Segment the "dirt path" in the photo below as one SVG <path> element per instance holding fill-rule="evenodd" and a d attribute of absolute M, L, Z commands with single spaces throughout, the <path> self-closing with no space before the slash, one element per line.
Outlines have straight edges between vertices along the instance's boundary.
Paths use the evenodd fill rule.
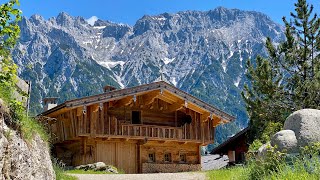
<path fill-rule="evenodd" d="M 190 173 L 165 173 L 145 174 L 71 174 L 69 175 L 75 176 L 80 180 L 205 180 L 206 178 L 205 173 L 197 172 L 192 172 L 194 173 L 188 172 Z"/>

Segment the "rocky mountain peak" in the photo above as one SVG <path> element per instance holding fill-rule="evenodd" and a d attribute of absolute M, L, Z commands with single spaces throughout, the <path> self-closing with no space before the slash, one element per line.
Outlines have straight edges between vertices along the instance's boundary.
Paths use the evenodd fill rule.
<path fill-rule="evenodd" d="M 176 13 L 165 13 L 151 16 L 146 15 L 139 19 L 133 27 L 104 20 L 96 20 L 93 26 L 88 24 L 84 18 L 71 16 L 66 13 L 60 13 L 57 17 L 46 20 L 36 15 L 29 20 L 25 18 L 20 22 L 21 32 L 21 38 L 15 51 L 14 61 L 20 65 L 21 76 L 25 79 L 32 80 L 33 88 L 32 100 L 35 105 L 41 102 L 42 98 L 46 96 L 59 96 L 61 101 L 74 98 L 100 93 L 102 88 L 105 84 L 110 84 L 119 88 L 148 83 L 158 80 L 162 72 L 165 79 L 179 88 L 192 94 L 201 99 L 217 106 L 236 116 L 238 125 L 245 126 L 247 122 L 247 117 L 240 93 L 244 84 L 247 80 L 245 76 L 245 65 L 247 59 L 254 59 L 259 54 L 263 56 L 265 52 L 264 43 L 268 36 L 276 42 L 284 38 L 283 27 L 272 21 L 265 15 L 261 13 L 219 7 L 209 11 L 184 11 Z M 33 109 L 42 109 L 38 105 Z"/>
<path fill-rule="evenodd" d="M 32 15 L 29 19 L 29 21 L 36 25 L 38 25 L 44 23 L 45 20 L 41 15 L 36 14 Z"/>
<path fill-rule="evenodd" d="M 72 16 L 71 16 L 65 12 L 61 12 L 61 14 L 60 12 L 56 18 L 56 22 L 58 25 L 65 26 L 69 26 L 73 24 L 73 20 L 74 20 Z"/>

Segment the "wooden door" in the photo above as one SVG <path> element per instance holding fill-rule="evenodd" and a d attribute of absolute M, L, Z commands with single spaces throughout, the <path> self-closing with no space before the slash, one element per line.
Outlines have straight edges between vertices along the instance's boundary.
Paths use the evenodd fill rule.
<path fill-rule="evenodd" d="M 121 142 L 99 142 L 98 141 L 96 151 L 97 149 L 97 161 L 100 161 L 105 163 L 108 165 L 112 165 L 116 167 L 120 170 L 122 170 L 126 173 L 137 173 L 137 150 L 136 145 L 135 143 Z"/>

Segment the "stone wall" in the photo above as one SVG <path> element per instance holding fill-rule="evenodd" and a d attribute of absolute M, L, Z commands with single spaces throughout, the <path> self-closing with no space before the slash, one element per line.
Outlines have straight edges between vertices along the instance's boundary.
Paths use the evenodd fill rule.
<path fill-rule="evenodd" d="M 165 164 L 147 163 L 143 163 L 142 166 L 142 173 L 168 173 L 181 172 L 200 171 L 201 169 L 201 164 L 177 164 L 169 163 Z"/>

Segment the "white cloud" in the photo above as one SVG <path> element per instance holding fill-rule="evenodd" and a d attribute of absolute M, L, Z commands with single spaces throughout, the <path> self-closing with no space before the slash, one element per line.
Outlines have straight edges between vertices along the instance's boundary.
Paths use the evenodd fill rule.
<path fill-rule="evenodd" d="M 91 17 L 85 21 L 89 22 L 87 23 L 90 24 L 92 27 L 94 24 L 98 19 L 98 17 L 94 16 Z"/>

